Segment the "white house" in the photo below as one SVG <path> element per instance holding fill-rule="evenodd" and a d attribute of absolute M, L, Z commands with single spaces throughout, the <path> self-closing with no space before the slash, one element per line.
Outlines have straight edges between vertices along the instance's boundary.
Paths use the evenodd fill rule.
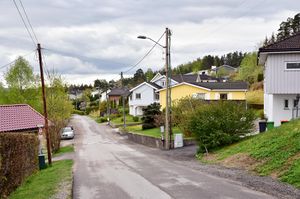
<path fill-rule="evenodd" d="M 283 40 L 259 49 L 259 63 L 265 65 L 264 84 L 264 112 L 268 119 L 268 121 L 274 121 L 275 126 L 279 126 L 282 120 L 290 120 L 294 118 L 298 118 L 300 115 L 299 105 L 300 91 L 300 32 L 294 35 Z"/>

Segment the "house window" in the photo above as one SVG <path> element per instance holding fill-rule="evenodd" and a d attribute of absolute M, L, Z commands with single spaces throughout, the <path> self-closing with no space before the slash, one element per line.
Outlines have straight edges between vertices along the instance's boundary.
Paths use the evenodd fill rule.
<path fill-rule="evenodd" d="M 284 101 L 284 109 L 289 109 L 289 101 L 290 100 L 286 99 Z"/>
<path fill-rule="evenodd" d="M 161 83 L 164 88 L 165 85 L 165 81 L 161 81 L 163 82 Z"/>
<path fill-rule="evenodd" d="M 228 98 L 228 94 L 226 93 L 221 93 L 220 95 L 220 99 L 223 100 L 227 100 Z"/>
<path fill-rule="evenodd" d="M 136 99 L 141 99 L 141 93 L 136 93 Z"/>
<path fill-rule="evenodd" d="M 286 63 L 286 69 L 289 70 L 300 70 L 300 62 L 289 62 L 291 63 Z"/>
<path fill-rule="evenodd" d="M 204 101 L 205 97 L 205 93 L 195 93 L 194 95 L 193 93 L 193 98 L 198 99 L 203 99 Z"/>
<path fill-rule="evenodd" d="M 293 107 L 297 107 L 298 105 L 299 100 L 295 99 L 294 102 L 293 106 L 294 105 Z"/>
<path fill-rule="evenodd" d="M 132 100 L 132 95 L 130 95 L 130 100 Z"/>
<path fill-rule="evenodd" d="M 156 93 L 154 93 L 154 98 L 155 100 L 159 100 L 159 93 L 154 92 Z"/>

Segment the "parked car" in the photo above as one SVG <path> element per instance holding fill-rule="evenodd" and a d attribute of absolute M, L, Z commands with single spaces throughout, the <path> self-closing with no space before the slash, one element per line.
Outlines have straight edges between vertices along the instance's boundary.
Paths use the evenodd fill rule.
<path fill-rule="evenodd" d="M 61 133 L 61 139 L 73 139 L 75 135 L 74 132 L 73 127 L 67 126 L 69 127 L 66 127 L 62 128 Z"/>

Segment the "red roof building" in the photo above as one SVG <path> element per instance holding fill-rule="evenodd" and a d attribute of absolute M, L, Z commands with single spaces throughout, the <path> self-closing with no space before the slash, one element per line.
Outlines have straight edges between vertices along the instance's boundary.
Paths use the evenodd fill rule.
<path fill-rule="evenodd" d="M 30 106 L 26 104 L 16 104 L 12 105 L 0 105 L 0 132 L 6 132 L 27 131 L 37 131 L 39 126 L 44 126 L 44 116 L 35 110 Z"/>

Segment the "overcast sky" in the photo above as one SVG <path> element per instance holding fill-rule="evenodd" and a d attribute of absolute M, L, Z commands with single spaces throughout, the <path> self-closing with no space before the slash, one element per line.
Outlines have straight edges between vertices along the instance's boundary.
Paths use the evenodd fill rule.
<path fill-rule="evenodd" d="M 276 32 L 281 21 L 293 16 L 300 11 L 300 3 L 296 0 L 169 0 L 45 0 L 41 1 L 31 0 L 23 0 L 23 4 L 27 12 L 40 43 L 45 50 L 43 51 L 48 69 L 54 69 L 64 77 L 68 83 L 91 83 L 97 78 L 109 80 L 116 77 L 121 71 L 125 71 L 137 62 L 153 45 L 149 40 L 138 40 L 137 35 L 145 35 L 157 40 L 168 26 L 172 31 L 172 40 L 171 47 L 172 67 L 190 61 L 208 54 L 219 55 L 234 51 L 241 51 L 245 52 L 256 50 L 258 43 L 262 41 L 266 35 L 270 36 L 272 32 Z M 30 53 L 35 47 L 24 27 L 12 0 L 0 0 L 0 66 L 10 62 L 20 55 Z M 156 47 L 152 53 L 136 68 L 125 75 L 133 74 L 140 67 L 145 71 L 150 67 L 154 70 L 162 68 L 164 64 L 162 48 Z M 25 56 L 34 68 L 35 72 L 39 72 L 35 54 Z M 0 81 L 3 81 L 3 74 L 8 68 L 0 69 Z M 164 44 L 164 39 L 160 42 Z"/>

